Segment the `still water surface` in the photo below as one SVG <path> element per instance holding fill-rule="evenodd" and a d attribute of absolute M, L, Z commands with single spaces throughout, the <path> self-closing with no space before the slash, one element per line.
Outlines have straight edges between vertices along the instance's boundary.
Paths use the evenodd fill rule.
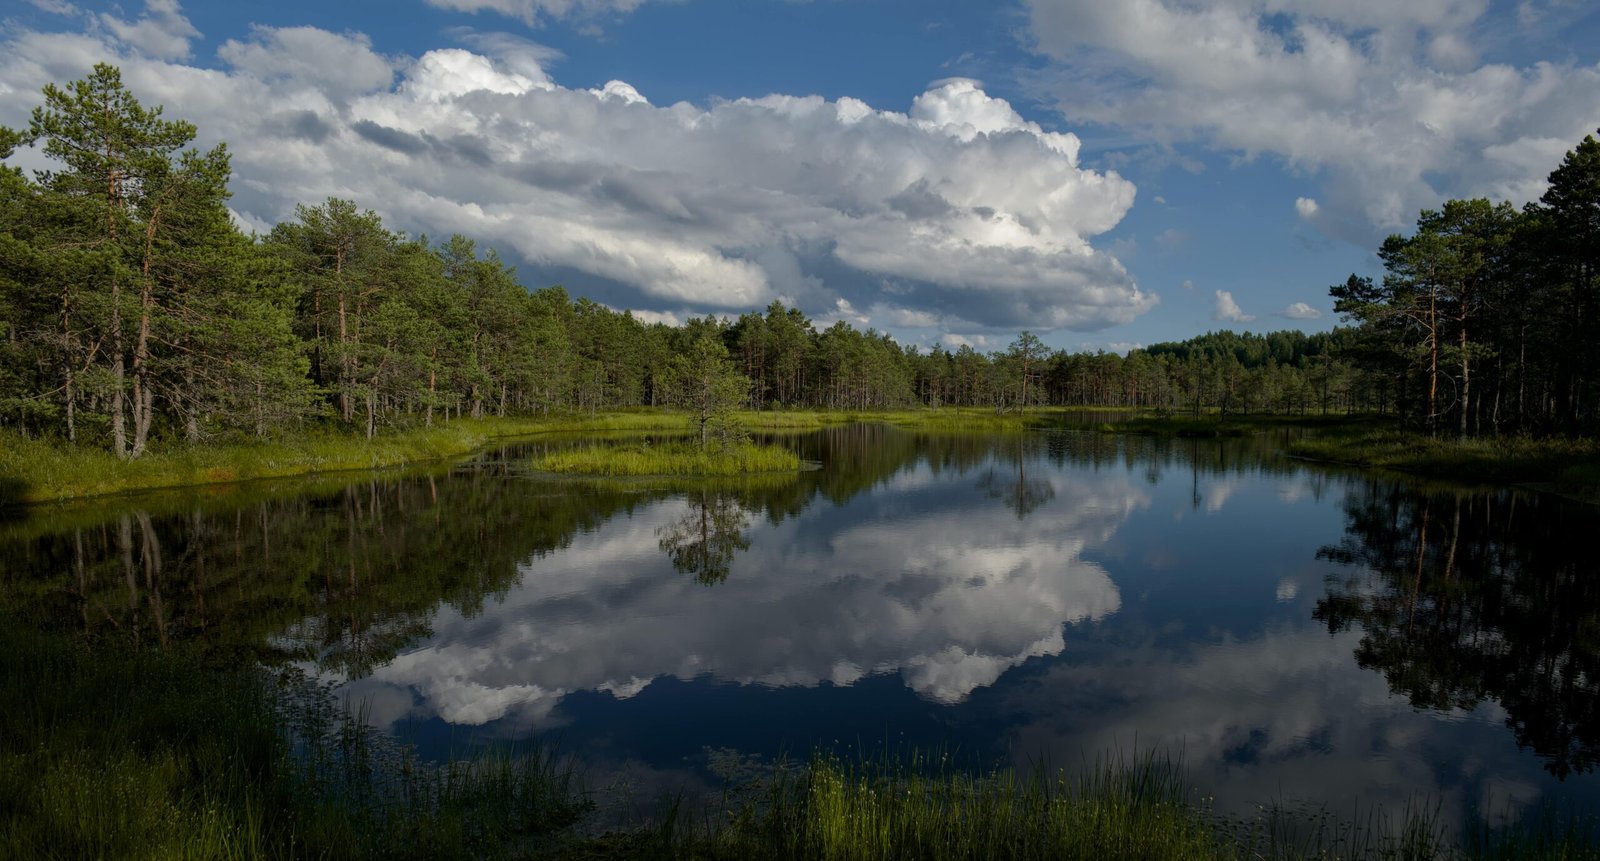
<path fill-rule="evenodd" d="M 528 457 L 550 442 L 520 444 L 456 466 L 263 485 L 234 491 L 149 494 L 83 509 L 39 509 L 0 525 L 7 595 L 57 624 L 115 640 L 195 640 L 248 657 L 295 662 L 338 684 L 369 718 L 440 758 L 487 742 L 557 737 L 598 782 L 640 792 L 713 790 L 729 773 L 816 749 L 941 748 L 979 766 L 1045 762 L 1071 769 L 1108 752 L 1163 751 L 1180 756 L 1195 783 L 1226 812 L 1286 799 L 1342 809 L 1428 797 L 1448 819 L 1497 818 L 1544 802 L 1594 804 L 1600 721 L 1600 589 L 1589 550 L 1600 523 L 1595 509 L 1533 494 L 1421 485 L 1286 460 L 1273 436 L 1224 441 L 1117 437 L 1087 430 L 931 437 L 865 424 L 780 439 L 822 467 L 796 476 L 677 483 L 569 480 L 531 471 Z"/>

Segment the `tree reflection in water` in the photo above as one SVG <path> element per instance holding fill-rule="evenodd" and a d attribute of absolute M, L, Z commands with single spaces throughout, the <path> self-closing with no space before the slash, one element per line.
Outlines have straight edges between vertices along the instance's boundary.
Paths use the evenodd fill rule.
<path fill-rule="evenodd" d="M 1026 466 L 1031 453 L 1025 450 L 1030 438 L 1017 434 L 1010 442 L 1010 457 L 1016 473 L 1001 474 L 993 462 L 978 483 L 978 488 L 984 490 L 989 498 L 1001 500 L 1021 520 L 1056 497 L 1055 487 L 1048 478 L 1029 477 Z"/>
<path fill-rule="evenodd" d="M 732 493 L 714 491 L 703 488 L 685 495 L 690 509 L 681 519 L 658 529 L 659 545 L 677 570 L 694 576 L 698 582 L 708 586 L 715 585 L 727 579 L 736 553 L 749 549 L 751 543 L 743 531 L 750 525 L 748 515 Z"/>
<path fill-rule="evenodd" d="M 1588 546 L 1577 538 L 1594 530 L 1594 512 L 1552 497 L 1509 492 L 1497 494 L 1425 491 L 1374 481 L 1352 489 L 1345 502 L 1346 534 L 1341 543 L 1320 549 L 1319 558 L 1354 566 L 1359 572 L 1345 579 L 1332 578 L 1314 613 L 1333 633 L 1359 626 L 1364 633 L 1354 656 L 1361 666 L 1382 672 L 1392 690 L 1418 707 L 1441 710 L 1470 708 L 1487 699 L 1500 704 L 1519 745 L 1533 750 L 1558 779 L 1592 770 L 1600 754 L 1600 584 Z"/>

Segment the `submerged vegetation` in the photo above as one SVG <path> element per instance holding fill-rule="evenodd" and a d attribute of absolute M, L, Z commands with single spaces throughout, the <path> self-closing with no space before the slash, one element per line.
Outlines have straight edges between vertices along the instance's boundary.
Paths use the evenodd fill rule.
<path fill-rule="evenodd" d="M 611 446 L 591 446 L 549 453 L 536 461 L 537 468 L 553 472 L 608 476 L 726 476 L 756 473 L 793 472 L 801 467 L 801 461 L 795 453 L 780 446 L 742 443 L 724 447 L 700 447 L 683 443 L 663 443 L 652 445 L 642 444 Z"/>

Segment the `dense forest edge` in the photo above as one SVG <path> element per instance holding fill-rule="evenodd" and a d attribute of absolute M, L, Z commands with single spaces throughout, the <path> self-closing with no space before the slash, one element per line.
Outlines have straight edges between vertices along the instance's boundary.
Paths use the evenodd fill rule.
<path fill-rule="evenodd" d="M 715 438 L 732 443 L 737 410 L 879 411 L 971 407 L 1002 414 L 1046 405 L 1147 410 L 1162 420 L 1369 413 L 1428 438 L 1579 437 L 1593 434 L 1599 390 L 1600 144 L 1586 137 L 1554 171 L 1545 197 L 1519 210 L 1484 200 L 1453 201 L 1421 214 L 1413 236 L 1391 236 L 1378 251 L 1387 271 L 1381 281 L 1354 276 L 1330 290 L 1347 324 L 1329 332 L 1213 333 L 1118 354 L 1053 351 L 1028 331 L 997 352 L 902 345 L 885 333 L 836 322 L 824 328 L 781 302 L 734 318 L 707 316 L 676 326 L 647 322 L 554 287 L 528 290 L 500 257 L 458 234 L 439 242 L 390 231 L 376 214 L 340 198 L 305 206 L 264 235 L 245 235 L 227 208 L 231 172 L 226 145 L 196 149 L 196 127 L 141 104 L 111 65 L 97 65 L 86 79 L 47 88 L 25 131 L 0 128 L 0 159 L 32 145 L 55 164 L 53 171 L 0 170 L 0 419 L 5 497 L 14 501 L 158 485 L 157 469 L 131 470 L 142 478 L 94 480 L 152 455 L 193 461 L 164 484 L 287 473 L 297 457 L 302 472 L 455 453 L 482 428 L 430 434 L 463 418 L 511 421 L 664 406 L 692 414 L 703 447 Z M 279 446 L 268 468 L 228 471 L 240 447 Z M 75 488 L 52 493 L 49 470 L 18 471 L 43 460 Z M 1363 463 L 1358 450 L 1321 452 L 1331 459 Z"/>

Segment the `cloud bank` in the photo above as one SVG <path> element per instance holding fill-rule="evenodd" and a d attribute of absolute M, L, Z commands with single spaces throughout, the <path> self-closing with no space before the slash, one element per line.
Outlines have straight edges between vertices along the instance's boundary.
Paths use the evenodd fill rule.
<path fill-rule="evenodd" d="M 1448 196 L 1487 196 L 1519 202 L 1539 197 L 1547 174 L 1600 118 L 1600 68 L 1558 59 L 1517 66 L 1479 61 L 1478 44 L 1486 32 L 1530 26 L 1540 16 L 1582 14 L 1578 4 L 1527 2 L 1520 20 L 1491 19 L 1489 0 L 1428 0 L 1413 3 L 1277 0 L 1126 0 L 1027 0 L 1033 48 L 1057 61 L 1044 84 L 1066 117 L 1113 125 L 1161 142 L 1188 142 L 1245 155 L 1269 154 L 1327 181 L 1324 198 L 1293 200 L 1299 214 L 1322 230 L 1362 241 L 1413 222 L 1419 209 Z"/>
<path fill-rule="evenodd" d="M 1130 321 L 1158 301 L 1138 288 L 1119 261 L 1089 242 L 1118 223 L 1135 200 L 1130 181 L 1079 166 L 1077 137 L 1043 130 L 968 79 L 935 82 L 902 113 L 855 100 L 784 95 L 697 104 L 656 105 L 625 81 L 591 89 L 562 86 L 548 72 L 553 52 L 506 35 L 477 34 L 414 58 L 385 55 L 362 34 L 259 26 L 221 44 L 214 69 L 182 62 L 194 31 L 172 0 L 152 0 L 140 18 L 63 34 L 13 30 L 0 49 L 0 124 L 23 125 L 44 83 L 81 78 L 95 61 L 115 62 L 140 98 L 198 124 L 207 140 L 226 139 L 235 157 L 234 206 L 243 224 L 266 225 L 291 216 L 294 205 L 340 195 L 377 210 L 395 227 L 436 237 L 459 231 L 495 246 L 524 266 L 526 280 L 563 278 L 569 287 L 613 305 L 673 313 L 743 310 L 785 298 L 813 315 L 853 307 L 872 325 L 925 325 L 966 332 L 1012 328 L 1096 330 Z M 534 2 L 457 3 L 515 14 L 565 14 L 601 4 Z"/>

